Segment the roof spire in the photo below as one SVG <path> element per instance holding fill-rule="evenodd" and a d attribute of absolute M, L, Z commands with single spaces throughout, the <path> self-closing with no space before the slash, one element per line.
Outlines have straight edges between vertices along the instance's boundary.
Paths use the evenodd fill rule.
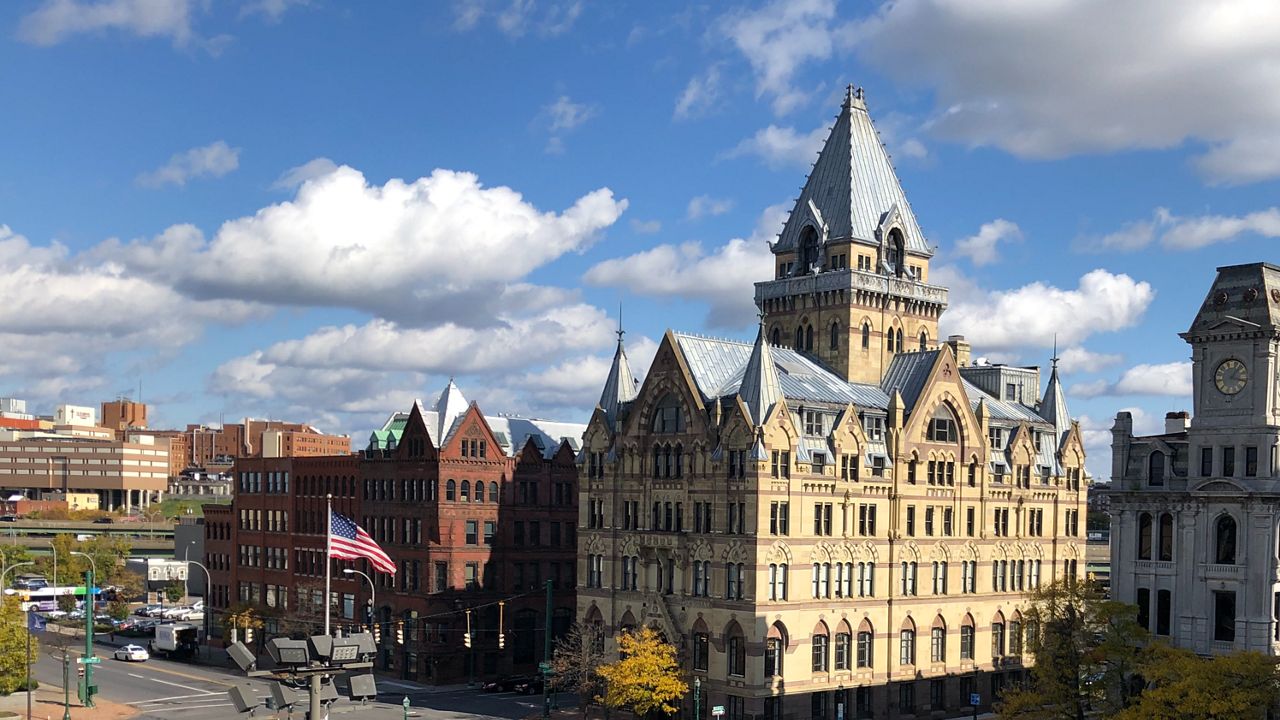
<path fill-rule="evenodd" d="M 765 339 L 764 315 L 760 312 L 758 334 L 750 357 L 744 371 L 738 394 L 746 406 L 755 425 L 760 426 L 773 406 L 783 398 L 780 383 L 769 346 Z"/>
<path fill-rule="evenodd" d="M 1056 372 L 1059 360 L 1058 351 L 1058 340 L 1057 333 L 1054 334 L 1053 354 L 1051 361 L 1052 368 Z"/>
<path fill-rule="evenodd" d="M 616 333 L 618 338 L 614 358 L 598 405 L 604 412 L 611 427 L 615 424 L 622 407 L 637 397 L 636 380 L 630 369 L 623 342 L 624 331 L 622 325 L 620 304 L 618 329 Z"/>
<path fill-rule="evenodd" d="M 1070 428 L 1071 421 L 1058 371 L 1058 361 L 1055 338 L 1055 348 L 1050 378 L 1047 385 L 1044 397 L 1040 405 L 1039 414 L 1054 425 L 1059 448 L 1063 439 Z"/>

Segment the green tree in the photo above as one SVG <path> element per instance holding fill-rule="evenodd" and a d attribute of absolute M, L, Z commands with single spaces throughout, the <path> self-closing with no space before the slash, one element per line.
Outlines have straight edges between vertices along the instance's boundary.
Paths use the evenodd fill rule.
<path fill-rule="evenodd" d="M 1026 684 L 1005 691 L 997 708 L 1000 717 L 1012 720 L 1084 720 L 1088 711 L 1097 711 L 1108 717 L 1128 705 L 1132 695 L 1132 685 L 1145 653 L 1146 631 L 1136 621 L 1137 607 L 1104 599 L 1093 583 L 1059 582 L 1032 591 L 1029 596 L 1031 606 L 1024 615 L 1027 631 L 1027 647 L 1035 661 Z"/>
<path fill-rule="evenodd" d="M 1162 644 L 1154 647 L 1142 669 L 1147 686 L 1129 707 L 1114 716 L 1116 720 L 1247 720 L 1267 718 L 1280 702 L 1280 681 L 1274 659 L 1255 652 L 1239 652 L 1207 658 L 1199 657 L 1189 650 L 1171 648 Z"/>
<path fill-rule="evenodd" d="M 556 690 L 575 693 L 584 699 L 594 697 L 601 692 L 600 678 L 596 670 L 605 662 L 604 641 L 601 628 L 574 623 L 564 635 L 556 641 L 552 664 Z"/>
<path fill-rule="evenodd" d="M 184 587 L 182 583 L 177 580 L 166 585 L 163 591 L 167 600 L 174 603 L 178 602 L 184 596 Z"/>
<path fill-rule="evenodd" d="M 682 671 L 677 661 L 675 648 L 663 640 L 655 630 L 645 627 L 636 631 L 625 633 L 618 637 L 620 660 L 599 666 L 598 672 L 604 685 L 604 694 L 596 696 L 596 700 L 608 709 L 625 708 L 642 717 L 652 714 L 671 715 L 679 709 L 678 703 L 690 690 L 682 678 Z"/>
<path fill-rule="evenodd" d="M 38 643 L 31 643 L 29 656 L 27 644 L 26 614 L 20 609 L 20 603 L 15 596 L 5 596 L 0 603 L 0 694 L 8 695 L 24 687 L 28 663 L 34 663 L 38 657 Z"/>

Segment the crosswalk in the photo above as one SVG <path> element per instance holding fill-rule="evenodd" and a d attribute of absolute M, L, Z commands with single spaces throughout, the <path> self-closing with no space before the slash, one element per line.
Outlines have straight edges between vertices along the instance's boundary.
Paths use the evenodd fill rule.
<path fill-rule="evenodd" d="M 196 693 L 156 698 L 129 703 L 143 714 L 158 714 L 163 713 L 166 717 L 190 714 L 194 711 L 200 711 L 222 707 L 233 706 L 225 692 L 200 691 Z"/>

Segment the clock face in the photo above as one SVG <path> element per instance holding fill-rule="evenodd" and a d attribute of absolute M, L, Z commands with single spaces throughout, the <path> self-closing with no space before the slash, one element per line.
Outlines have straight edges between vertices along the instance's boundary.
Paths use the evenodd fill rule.
<path fill-rule="evenodd" d="M 1220 364 L 1215 374 L 1215 384 L 1222 393 L 1229 395 L 1235 395 L 1242 391 L 1248 380 L 1248 373 L 1244 364 L 1237 359 L 1228 359 Z"/>

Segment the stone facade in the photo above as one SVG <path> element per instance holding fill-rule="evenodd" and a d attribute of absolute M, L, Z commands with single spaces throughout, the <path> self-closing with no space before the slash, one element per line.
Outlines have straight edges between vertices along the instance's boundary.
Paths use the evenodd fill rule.
<path fill-rule="evenodd" d="M 1277 560 L 1280 544 L 1280 392 L 1280 267 L 1262 263 L 1221 268 L 1189 330 L 1180 336 L 1192 347 L 1193 413 L 1169 412 L 1163 434 L 1135 437 L 1131 413 L 1119 412 L 1113 430 L 1113 480 L 1110 492 L 1112 594 L 1116 599 L 1140 605 L 1140 619 L 1152 633 L 1202 654 L 1247 650 L 1276 654 L 1280 649 L 1280 579 Z"/>

